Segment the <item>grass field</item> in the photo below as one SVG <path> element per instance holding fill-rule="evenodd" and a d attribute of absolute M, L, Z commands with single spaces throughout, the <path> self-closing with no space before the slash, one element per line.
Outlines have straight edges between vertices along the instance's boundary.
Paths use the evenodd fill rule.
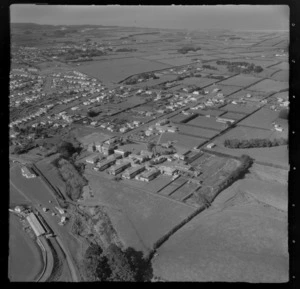
<path fill-rule="evenodd" d="M 289 160 L 288 149 L 287 145 L 280 146 L 267 148 L 260 148 L 238 149 L 233 149 L 225 148 L 222 143 L 222 145 L 220 144 L 218 140 L 214 141 L 217 145 L 216 147 L 211 150 L 214 151 L 219 152 L 234 156 L 240 156 L 244 154 L 248 155 L 258 162 L 262 162 L 266 163 L 271 164 L 282 166 L 285 168 L 288 168 Z"/>
<path fill-rule="evenodd" d="M 272 122 L 276 120 L 278 118 L 279 114 L 279 112 L 278 111 L 274 111 L 266 108 L 263 108 L 259 110 L 239 123 L 239 125 L 242 125 L 254 127 L 267 129 L 271 129 L 272 127 Z"/>
<path fill-rule="evenodd" d="M 87 135 L 80 137 L 78 137 L 78 139 L 83 145 L 87 145 L 94 142 L 98 142 L 96 141 L 102 142 L 112 137 L 110 135 L 98 132 L 95 132 L 94 132 Z M 95 129 L 93 130 L 95 131 Z"/>
<path fill-rule="evenodd" d="M 174 146 L 176 147 L 190 149 L 196 146 L 198 146 L 205 142 L 207 140 L 201 138 L 183 135 L 172 133 L 164 133 L 161 138 L 160 143 L 162 143 L 170 141 L 175 141 Z"/>
<path fill-rule="evenodd" d="M 179 128 L 179 133 L 182 134 L 189 135 L 201 138 L 211 138 L 218 134 L 220 132 L 207 129 L 203 129 L 201 128 L 193 127 L 186 125 L 180 124 L 176 126 Z"/>
<path fill-rule="evenodd" d="M 187 78 L 180 82 L 185 85 L 196 85 L 200 87 L 206 86 L 211 84 L 217 81 L 214 79 L 202 77 L 189 77 L 191 78 Z"/>
<path fill-rule="evenodd" d="M 203 109 L 205 110 L 198 109 L 200 110 L 195 110 L 193 111 L 202 115 L 210 115 L 212 117 L 217 117 L 223 115 L 225 112 L 221 110 L 213 109 Z"/>
<path fill-rule="evenodd" d="M 258 108 L 258 106 L 254 104 L 254 105 L 247 104 L 245 105 L 233 104 L 229 104 L 221 108 L 221 110 L 230 112 L 234 112 L 239 113 L 248 114 L 254 111 Z"/>
<path fill-rule="evenodd" d="M 162 58 L 156 61 L 160 63 L 172 66 L 177 66 L 184 65 L 188 64 L 192 62 L 190 58 L 184 57 L 176 57 L 174 58 Z"/>
<path fill-rule="evenodd" d="M 238 75 L 228 79 L 223 81 L 219 83 L 221 84 L 228 85 L 239 86 L 244 87 L 252 84 L 259 81 L 261 79 L 252 76 Z"/>
<path fill-rule="evenodd" d="M 231 112 L 228 112 L 223 115 L 222 116 L 223 118 L 234 119 L 234 120 L 238 120 L 244 117 L 245 115 L 243 114 Z"/>
<path fill-rule="evenodd" d="M 288 82 L 281 82 L 269 79 L 266 79 L 248 88 L 248 90 L 258 91 L 269 92 L 277 92 L 284 89 L 288 89 L 289 85 Z"/>
<path fill-rule="evenodd" d="M 290 67 L 288 62 L 282 62 L 274 66 L 271 67 L 274 69 L 276 69 L 289 70 L 289 66 Z"/>
<path fill-rule="evenodd" d="M 241 87 L 237 86 L 227 85 L 223 85 L 218 83 L 216 86 L 212 85 L 205 88 L 206 91 L 207 89 L 210 93 L 213 89 L 218 88 L 222 90 L 219 92 L 223 93 L 224 96 L 227 96 L 232 94 L 237 91 L 241 89 Z"/>
<path fill-rule="evenodd" d="M 222 123 L 217 122 L 215 118 L 207 117 L 203 116 L 199 116 L 186 123 L 189 125 L 197 126 L 206 128 L 210 129 L 214 129 L 220 131 L 224 130 L 226 127 L 226 125 Z"/>
<path fill-rule="evenodd" d="M 240 139 L 238 140 L 257 138 L 266 138 L 271 139 L 283 137 L 287 137 L 287 135 L 284 131 L 280 132 L 263 129 L 254 128 L 241 126 L 238 126 L 230 130 L 218 138 L 217 141 L 218 143 L 221 142 L 226 139 Z"/>
<path fill-rule="evenodd" d="M 279 81 L 286 82 L 290 81 L 289 80 L 289 70 L 282 70 L 272 75 L 272 79 Z"/>
<path fill-rule="evenodd" d="M 286 214 L 282 213 L 271 207 L 266 207 L 254 199 L 247 193 L 239 192 L 235 184 L 218 195 L 211 208 L 201 213 L 178 231 L 165 243 L 158 250 L 158 256 L 152 261 L 155 274 L 169 281 L 196 281 L 253 282 L 286 282 L 288 277 L 287 219 Z M 254 189 L 259 195 L 259 186 Z"/>
<path fill-rule="evenodd" d="M 263 92 L 256 91 L 242 90 L 230 95 L 230 97 L 228 98 L 237 99 L 242 97 L 246 99 L 247 99 L 246 96 L 249 92 L 251 94 L 251 98 L 248 100 L 254 100 L 252 99 L 260 100 L 269 94 L 271 93 L 266 93 L 262 91 Z"/>
<path fill-rule="evenodd" d="M 95 197 L 94 204 L 99 203 L 103 204 L 107 209 L 114 227 L 117 231 L 120 238 L 126 246 L 130 246 L 138 250 L 146 252 L 151 248 L 154 242 L 161 237 L 183 219 L 193 212 L 193 208 L 187 206 L 159 196 L 150 194 L 137 189 L 133 189 L 124 185 L 124 183 L 112 182 L 104 178 L 88 175 L 90 185 L 94 192 Z"/>

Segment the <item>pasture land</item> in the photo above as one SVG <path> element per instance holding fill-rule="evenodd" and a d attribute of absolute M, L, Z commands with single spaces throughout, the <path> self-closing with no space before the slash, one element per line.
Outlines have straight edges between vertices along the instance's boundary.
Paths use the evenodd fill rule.
<path fill-rule="evenodd" d="M 189 135 L 201 138 L 206 138 L 208 139 L 213 137 L 219 133 L 218 131 L 214 131 L 212 130 L 195 127 L 192 127 L 185 124 L 180 124 L 176 126 L 179 128 L 179 134 L 185 135 Z"/>
<path fill-rule="evenodd" d="M 256 112 L 243 120 L 238 125 L 261 128 L 270 130 L 272 127 L 272 122 L 273 122 L 279 117 L 279 113 L 278 111 L 274 111 L 267 108 L 262 108 Z"/>
<path fill-rule="evenodd" d="M 194 210 L 193 208 L 183 204 L 178 203 L 160 196 L 147 193 L 141 190 L 126 186 L 123 182 L 112 182 L 107 179 L 91 175 L 87 176 L 94 193 L 94 204 L 98 203 L 106 206 L 110 218 L 117 232 L 119 237 L 126 247 L 129 246 L 146 253 L 151 249 L 155 241 L 156 241 L 165 234 L 177 224 L 191 214 Z"/>
<path fill-rule="evenodd" d="M 195 118 L 188 122 L 186 123 L 189 125 L 194 126 L 205 127 L 203 128 L 214 129 L 220 131 L 224 130 L 226 127 L 226 125 L 222 123 L 216 121 L 216 119 L 214 118 L 202 116 L 199 116 Z"/>
<path fill-rule="evenodd" d="M 248 193 L 239 191 L 235 184 L 222 192 L 215 200 L 212 207 L 201 213 L 179 230 L 158 249 L 158 255 L 152 262 L 154 270 L 154 274 L 168 281 L 188 281 L 261 282 L 286 282 L 288 278 L 288 259 L 287 218 L 285 214 L 272 207 L 265 206 Z M 259 186 L 252 190 L 258 197 L 260 190 Z M 271 197 L 269 190 L 267 194 Z"/>
<path fill-rule="evenodd" d="M 278 92 L 281 90 L 288 89 L 289 87 L 289 86 L 288 82 L 282 82 L 269 79 L 265 79 L 267 80 L 262 80 L 262 81 L 254 85 L 249 87 L 248 90 L 254 91 L 271 92 Z"/>
<path fill-rule="evenodd" d="M 244 75 L 237 75 L 221 82 L 220 83 L 220 84 L 236 86 L 240 86 L 243 87 L 248 86 L 254 83 L 259 81 L 261 79 L 256 77 Z"/>

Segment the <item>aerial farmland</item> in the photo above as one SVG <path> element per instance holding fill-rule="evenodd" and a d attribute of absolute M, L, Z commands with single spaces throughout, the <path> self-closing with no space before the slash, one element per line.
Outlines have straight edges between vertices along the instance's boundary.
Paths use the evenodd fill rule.
<path fill-rule="evenodd" d="M 11 231 L 16 237 L 10 239 L 11 247 L 24 246 L 24 255 L 20 254 L 20 265 L 16 263 L 17 257 L 11 250 L 10 278 L 14 281 L 24 281 L 26 270 L 20 274 L 21 263 L 36 259 L 25 281 L 77 282 L 119 281 L 142 282 L 150 281 L 235 282 L 255 282 L 276 283 L 287 282 L 289 277 L 289 260 L 287 231 L 289 152 L 289 92 L 288 31 L 213 29 L 154 28 L 157 25 L 112 25 L 113 17 L 108 25 L 45 25 L 30 23 L 11 23 L 10 118 L 10 212 L 16 219 L 10 220 L 15 230 L 23 226 L 22 234 Z M 24 242 L 13 243 L 24 234 L 31 245 L 26 247 Z"/>

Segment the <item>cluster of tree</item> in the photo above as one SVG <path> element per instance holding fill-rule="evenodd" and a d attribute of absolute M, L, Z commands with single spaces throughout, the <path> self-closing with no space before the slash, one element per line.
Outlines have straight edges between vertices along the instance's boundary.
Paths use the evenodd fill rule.
<path fill-rule="evenodd" d="M 201 49 L 200 47 L 186 46 L 184 47 L 183 47 L 177 50 L 178 53 L 185 54 L 189 52 L 189 51 L 193 51 L 195 52 L 199 50 L 201 50 Z"/>
<path fill-rule="evenodd" d="M 79 146 L 74 146 L 74 144 L 70 142 L 66 141 L 61 141 L 57 146 L 57 152 L 60 153 L 61 156 L 66 159 L 70 159 L 75 153 L 80 153 L 81 149 Z"/>
<path fill-rule="evenodd" d="M 91 118 L 98 116 L 100 113 L 100 111 L 97 111 L 93 109 L 92 109 L 88 111 L 87 114 L 88 117 L 93 117 Z"/>
<path fill-rule="evenodd" d="M 156 73 L 150 72 L 144 72 L 146 73 L 142 73 L 138 75 L 136 75 L 130 78 L 124 82 L 125 84 L 129 85 L 133 85 L 137 83 L 139 79 L 147 80 L 150 79 L 159 79 L 159 77 L 154 74 Z"/>
<path fill-rule="evenodd" d="M 138 50 L 135 48 L 120 48 L 114 51 L 119 52 L 134 52 Z"/>
<path fill-rule="evenodd" d="M 217 68 L 213 66 L 209 65 L 203 65 L 202 67 L 206 69 L 217 70 Z"/>
<path fill-rule="evenodd" d="M 53 133 L 57 133 L 58 129 L 56 128 L 54 128 L 48 124 L 46 124 L 42 126 L 33 127 L 28 125 L 29 126 L 19 127 L 15 126 L 14 129 L 17 132 L 24 136 L 31 134 L 34 134 L 34 138 L 47 138 L 51 132 Z"/>
<path fill-rule="evenodd" d="M 74 201 L 78 200 L 81 197 L 82 189 L 88 183 L 86 179 L 79 173 L 78 168 L 75 167 L 72 163 L 67 160 L 63 158 L 60 158 L 53 162 L 53 165 L 57 167 L 60 175 L 65 182 L 66 184 L 66 193 L 69 198 Z"/>
<path fill-rule="evenodd" d="M 111 244 L 108 248 L 104 250 L 98 245 L 94 244 L 90 244 L 89 248 L 86 250 L 83 263 L 85 274 L 89 282 L 90 281 L 119 281 L 132 282 L 136 281 L 138 282 L 149 281 L 152 277 L 152 271 L 151 264 L 143 258 L 143 254 L 131 248 L 129 248 L 124 251 L 114 244 Z"/>
<path fill-rule="evenodd" d="M 88 58 L 105 55 L 106 54 L 102 51 L 95 49 L 89 49 L 85 51 L 78 49 L 70 49 L 67 53 L 63 53 L 59 56 L 64 56 L 65 58 L 65 60 L 74 60 L 80 58 L 86 57 Z"/>
<path fill-rule="evenodd" d="M 258 138 L 254 139 L 245 140 L 233 139 L 226 139 L 224 142 L 224 146 L 228 148 L 240 149 L 249 148 L 250 148 L 271 147 L 285 145 L 288 143 L 288 140 L 284 138 L 275 139 L 269 140 L 271 139 L 261 139 Z"/>
<path fill-rule="evenodd" d="M 245 73 L 247 74 L 252 72 L 259 73 L 263 71 L 263 69 L 261 66 L 257 66 L 252 63 L 251 64 L 246 62 L 232 62 L 223 60 L 220 60 L 216 61 L 217 66 L 218 65 L 226 65 L 229 72 L 238 73 Z"/>

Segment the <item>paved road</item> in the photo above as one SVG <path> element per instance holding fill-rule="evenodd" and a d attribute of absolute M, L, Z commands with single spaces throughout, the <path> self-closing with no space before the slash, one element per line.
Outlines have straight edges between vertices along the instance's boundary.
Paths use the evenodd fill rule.
<path fill-rule="evenodd" d="M 57 241 L 66 257 L 66 260 L 70 269 L 73 281 L 78 282 L 78 278 L 76 272 L 75 266 L 73 262 L 67 247 L 63 242 L 63 236 L 69 235 L 65 228 L 58 225 L 58 218 L 42 211 L 42 208 L 37 204 L 42 204 L 42 207 L 46 207 L 51 209 L 51 211 L 55 211 L 54 207 L 58 205 L 55 199 L 52 195 L 50 190 L 42 181 L 39 177 L 32 179 L 27 179 L 21 175 L 17 168 L 14 169 L 18 171 L 11 171 L 10 183 L 18 192 L 33 204 L 43 217 L 45 221 L 56 235 L 58 239 Z M 50 205 L 49 201 L 50 199 L 52 203 Z"/>

